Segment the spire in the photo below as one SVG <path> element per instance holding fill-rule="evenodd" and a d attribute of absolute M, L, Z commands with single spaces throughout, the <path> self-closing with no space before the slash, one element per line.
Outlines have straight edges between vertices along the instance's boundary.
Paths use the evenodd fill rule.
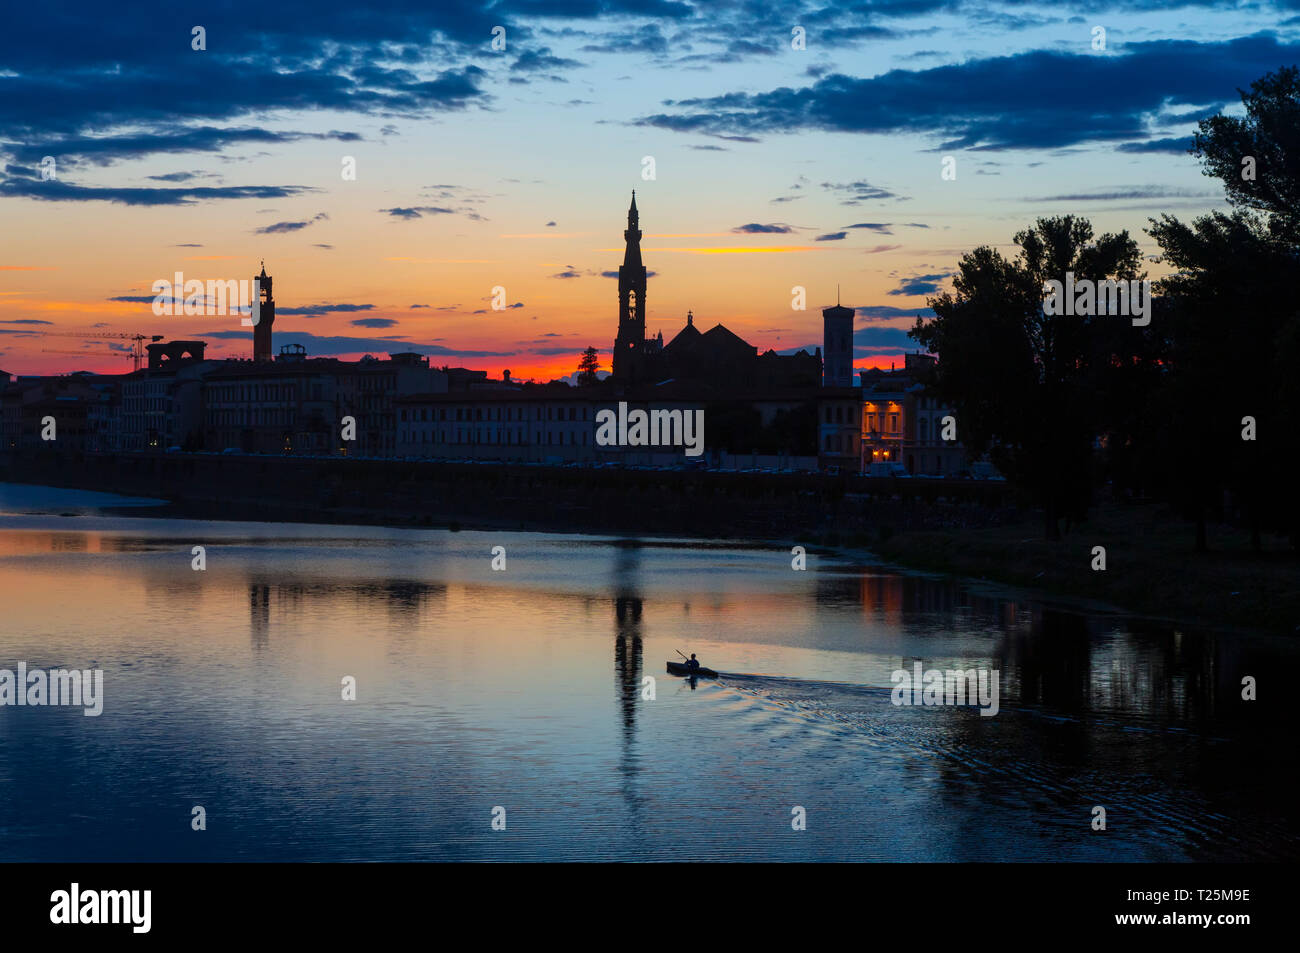
<path fill-rule="evenodd" d="M 693 326 L 693 312 L 688 309 L 687 324 L 688 327 Z"/>
<path fill-rule="evenodd" d="M 639 228 L 639 215 L 635 200 L 635 191 L 633 190 L 631 203 L 628 212 L 628 227 L 623 234 L 627 245 L 625 253 L 624 265 L 642 269 L 640 248 L 639 243 L 643 233 Z"/>
<path fill-rule="evenodd" d="M 261 262 L 261 272 L 259 276 L 263 278 L 267 277 L 265 268 L 264 258 Z"/>

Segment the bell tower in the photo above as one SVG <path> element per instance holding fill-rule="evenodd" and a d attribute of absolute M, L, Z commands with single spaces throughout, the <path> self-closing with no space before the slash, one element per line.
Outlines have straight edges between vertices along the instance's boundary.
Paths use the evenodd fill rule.
<path fill-rule="evenodd" d="M 254 277 L 255 287 L 260 288 L 258 296 L 259 300 L 258 320 L 253 331 L 254 342 L 253 355 L 254 361 L 273 361 L 272 346 L 272 328 L 275 316 L 275 305 L 272 292 L 272 277 L 267 275 L 263 261 L 260 275 Z"/>
<path fill-rule="evenodd" d="M 643 234 L 639 228 L 639 216 L 633 191 L 628 216 L 628 226 L 624 233 L 626 244 L 624 263 L 618 268 L 619 320 L 612 362 L 612 376 L 619 381 L 632 382 L 638 378 L 645 340 L 645 301 L 647 273 L 641 257 L 640 240 Z"/>
<path fill-rule="evenodd" d="M 823 387 L 852 387 L 853 363 L 853 325 L 856 309 L 841 306 L 837 296 L 837 305 L 823 310 L 824 331 L 823 350 Z"/>

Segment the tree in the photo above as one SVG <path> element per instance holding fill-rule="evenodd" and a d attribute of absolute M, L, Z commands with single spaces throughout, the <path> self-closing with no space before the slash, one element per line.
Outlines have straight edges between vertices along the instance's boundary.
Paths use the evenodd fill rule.
<path fill-rule="evenodd" d="M 1246 114 L 1243 118 L 1220 114 L 1200 120 L 1191 153 L 1203 160 L 1203 174 L 1222 180 L 1230 204 L 1235 208 L 1263 215 L 1265 228 L 1274 237 L 1295 246 L 1300 243 L 1300 68 L 1292 66 L 1270 73 L 1251 84 L 1251 92 L 1239 91 Z"/>
<path fill-rule="evenodd" d="M 578 368 L 577 382 L 579 386 L 591 386 L 598 382 L 597 372 L 600 368 L 598 353 L 597 349 L 589 346 L 583 353 Z"/>
<path fill-rule="evenodd" d="M 981 246 L 960 259 L 952 293 L 946 292 L 928 301 L 938 317 L 927 322 L 921 319 L 908 334 L 939 358 L 932 387 L 955 408 L 962 441 L 975 454 L 987 453 L 1008 478 L 1027 490 L 1043 508 L 1046 538 L 1059 539 L 1059 519 L 1083 519 L 1090 501 L 1094 436 L 1101 428 L 1106 382 L 1141 331 L 1121 316 L 1049 314 L 1044 305 L 1046 283 L 1073 275 L 1073 281 L 1141 280 L 1141 253 L 1127 231 L 1094 238 L 1091 224 L 1083 218 L 1064 216 L 1042 219 L 1013 237 L 1020 250 L 1015 260 L 1009 260 L 991 246 Z"/>
<path fill-rule="evenodd" d="M 1245 117 L 1217 115 L 1200 121 L 1191 152 L 1203 160 L 1205 175 L 1221 178 L 1233 212 L 1212 212 L 1187 224 L 1168 214 L 1152 221 L 1148 230 L 1161 246 L 1163 260 L 1175 270 L 1158 284 L 1168 306 L 1169 368 L 1161 393 L 1150 403 L 1151 411 L 1169 419 L 1156 470 L 1174 500 L 1181 501 L 1197 525 L 1197 550 L 1205 550 L 1207 511 L 1221 506 L 1225 490 L 1243 505 L 1256 549 L 1262 548 L 1261 533 L 1266 523 L 1289 532 L 1292 544 L 1300 549 L 1300 514 L 1286 476 L 1288 444 L 1300 425 L 1300 392 L 1294 371 L 1300 358 L 1300 312 L 1295 301 L 1294 278 L 1300 271 L 1300 70 L 1292 66 L 1264 76 L 1241 94 Z M 1243 440 L 1244 417 L 1254 418 L 1256 439 Z M 1206 400 L 1216 390 L 1224 395 L 1218 400 Z"/>

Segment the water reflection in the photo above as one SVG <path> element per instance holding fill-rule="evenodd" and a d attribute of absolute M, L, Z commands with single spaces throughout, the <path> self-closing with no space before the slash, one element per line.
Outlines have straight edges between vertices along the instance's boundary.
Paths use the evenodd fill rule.
<path fill-rule="evenodd" d="M 994 588 L 825 557 L 794 574 L 783 551 L 542 536 L 82 519 L 83 532 L 28 517 L 0 519 L 0 591 L 8 611 L 0 658 L 78 662 L 93 659 L 106 669 L 110 704 L 95 727 L 50 711 L 0 709 L 6 763 L 25 765 L 23 774 L 0 772 L 0 828 L 17 832 L 10 849 L 23 858 L 74 857 L 91 841 L 109 858 L 193 858 L 196 844 L 164 833 L 177 798 L 218 798 L 228 819 L 200 848 L 218 858 L 309 859 L 448 856 L 543 859 L 580 851 L 589 858 L 672 856 L 706 828 L 720 857 L 759 859 L 1235 859 L 1296 857 L 1297 839 L 1286 768 L 1290 719 L 1282 690 L 1242 700 L 1242 677 L 1274 678 L 1300 655 L 1294 642 L 1133 622 L 1112 614 L 1070 612 Z M 927 668 L 990 668 L 1001 672 L 1001 713 L 988 720 L 962 708 L 901 708 L 889 704 L 890 673 L 917 660 Z M 680 646 L 725 675 L 690 686 L 660 671 Z M 514 804 L 519 835 L 495 839 L 476 833 L 482 802 Z M 820 818 L 807 839 L 789 839 L 773 817 L 808 802 Z M 1088 826 L 1090 806 L 1104 803 L 1115 822 L 1102 838 Z M 358 678 L 359 702 L 341 704 L 337 684 L 344 673 Z M 486 555 L 498 543 L 510 551 L 509 572 L 492 573 Z M 207 571 L 189 568 L 196 540 L 207 545 Z M 642 695 L 645 675 L 658 679 L 655 699 Z M 112 834 L 110 826 L 144 833 L 134 841 Z M 285 814 L 313 819 L 285 827 Z"/>

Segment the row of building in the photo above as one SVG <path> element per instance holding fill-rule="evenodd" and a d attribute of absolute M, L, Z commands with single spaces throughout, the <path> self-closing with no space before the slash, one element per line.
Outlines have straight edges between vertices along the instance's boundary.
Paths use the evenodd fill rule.
<path fill-rule="evenodd" d="M 265 266 L 257 279 L 260 309 L 251 360 L 208 360 L 202 340 L 149 343 L 147 365 L 129 374 L 16 378 L 0 372 L 0 448 L 15 450 L 55 446 L 95 452 L 227 452 L 578 463 L 672 464 L 690 461 L 682 446 L 603 445 L 598 422 L 603 411 L 642 409 L 704 414 L 703 463 L 716 466 L 744 464 L 851 472 L 956 475 L 967 466 L 961 443 L 944 437 L 943 418 L 951 414 L 925 391 L 934 358 L 909 354 L 902 369 L 865 371 L 852 380 L 854 309 L 837 305 L 823 311 L 823 347 L 788 355 L 760 351 L 721 324 L 701 332 L 692 313 L 671 341 L 645 333 L 647 270 L 641 259 L 639 218 L 634 196 L 628 214 L 625 259 L 619 270 L 619 316 L 611 376 L 584 386 L 513 381 L 509 372 L 490 380 L 486 371 L 431 366 L 427 357 L 411 352 L 351 361 L 309 356 L 299 344 L 272 350 L 275 303 Z"/>
<path fill-rule="evenodd" d="M 772 465 L 860 472 L 886 462 L 917 474 L 952 475 L 967 466 L 960 443 L 942 440 L 943 419 L 949 412 L 926 394 L 923 379 L 932 358 L 909 354 L 902 370 L 862 372 L 857 386 L 737 392 L 689 382 L 671 382 L 651 388 L 623 387 L 611 378 L 589 387 L 522 382 L 462 368 L 430 366 L 427 358 L 411 352 L 354 361 L 308 357 L 299 346 L 286 346 L 274 361 L 206 360 L 203 341 L 174 341 L 150 346 L 148 366 L 126 375 L 100 375 L 82 372 L 62 376 L 14 378 L 0 371 L 0 447 L 16 451 L 54 447 L 96 452 L 177 452 L 196 451 L 550 462 L 616 462 L 658 464 L 685 461 L 682 447 L 601 446 L 597 441 L 598 417 L 606 409 L 704 411 L 704 462 L 720 465 L 754 456 Z M 739 432 L 727 423 L 743 412 L 754 428 Z"/>

